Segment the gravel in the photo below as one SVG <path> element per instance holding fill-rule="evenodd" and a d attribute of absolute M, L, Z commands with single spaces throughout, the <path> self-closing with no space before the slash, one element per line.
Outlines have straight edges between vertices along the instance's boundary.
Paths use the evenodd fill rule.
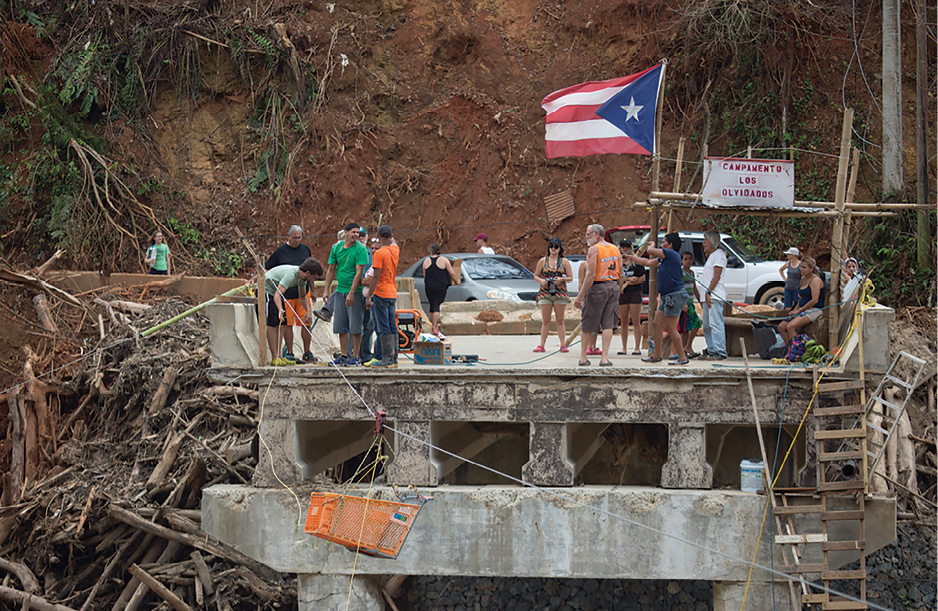
<path fill-rule="evenodd" d="M 542 611 L 552 610 L 595 611 L 610 609 L 625 611 L 706 611 L 713 608 L 711 581 L 704 581 L 522 578 L 494 577 L 445 577 L 415 576 L 406 580 L 395 602 L 401 611 L 431 610 L 448 611 L 479 611 L 483 610 Z M 867 588 L 869 601 L 886 608 L 919 611 L 936 609 L 936 529 L 933 524 L 925 525 L 906 522 L 897 526 L 897 541 L 867 557 Z M 844 568 L 858 568 L 857 563 Z"/>

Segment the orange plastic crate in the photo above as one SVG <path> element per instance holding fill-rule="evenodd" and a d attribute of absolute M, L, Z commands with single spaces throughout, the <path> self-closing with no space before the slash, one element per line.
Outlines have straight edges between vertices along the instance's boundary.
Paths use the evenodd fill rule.
<path fill-rule="evenodd" d="M 304 530 L 307 533 L 344 546 L 353 551 L 357 550 L 369 556 L 396 559 L 419 510 L 428 498 L 417 495 L 413 497 L 418 504 L 378 500 L 332 493 L 312 493 Z"/>

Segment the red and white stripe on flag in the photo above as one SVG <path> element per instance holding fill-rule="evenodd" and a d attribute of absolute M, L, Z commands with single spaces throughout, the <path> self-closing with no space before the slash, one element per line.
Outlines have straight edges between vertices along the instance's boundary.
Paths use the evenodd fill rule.
<path fill-rule="evenodd" d="M 658 66 L 653 67 L 635 74 L 603 81 L 591 81 L 555 91 L 544 98 L 541 105 L 547 113 L 546 120 L 546 156 L 550 158 L 568 156 L 579 157 L 597 154 L 654 154 L 626 135 L 616 126 L 595 114 L 596 110 L 606 101 L 621 91 L 626 86 Z"/>

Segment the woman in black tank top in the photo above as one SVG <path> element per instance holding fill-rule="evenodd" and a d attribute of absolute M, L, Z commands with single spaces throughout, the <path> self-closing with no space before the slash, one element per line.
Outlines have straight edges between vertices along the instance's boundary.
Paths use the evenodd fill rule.
<path fill-rule="evenodd" d="M 441 248 L 439 244 L 432 244 L 429 248 L 430 256 L 425 259 L 422 266 L 424 274 L 424 285 L 429 305 L 429 314 L 431 325 L 431 332 L 435 335 L 440 336 L 440 306 L 445 300 L 448 287 L 452 284 L 455 272 L 449 259 L 440 256 Z"/>

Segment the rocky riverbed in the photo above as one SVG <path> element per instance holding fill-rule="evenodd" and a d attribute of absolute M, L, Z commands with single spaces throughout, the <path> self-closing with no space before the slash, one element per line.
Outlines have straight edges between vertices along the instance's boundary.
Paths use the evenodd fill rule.
<path fill-rule="evenodd" d="M 484 611 L 501 609 L 515 611 L 569 610 L 594 611 L 614 609 L 618 611 L 705 611 L 713 608 L 711 583 L 706 581 L 579 579 L 434 577 L 414 576 L 406 581 L 397 602 L 399 610 Z M 933 523 L 928 525 L 906 522 L 898 524 L 896 542 L 872 554 L 867 559 L 868 583 L 868 600 L 887 609 L 924 611 L 936 609 L 936 529 Z M 751 609 L 772 609 L 761 604 L 757 607 L 747 603 Z"/>

